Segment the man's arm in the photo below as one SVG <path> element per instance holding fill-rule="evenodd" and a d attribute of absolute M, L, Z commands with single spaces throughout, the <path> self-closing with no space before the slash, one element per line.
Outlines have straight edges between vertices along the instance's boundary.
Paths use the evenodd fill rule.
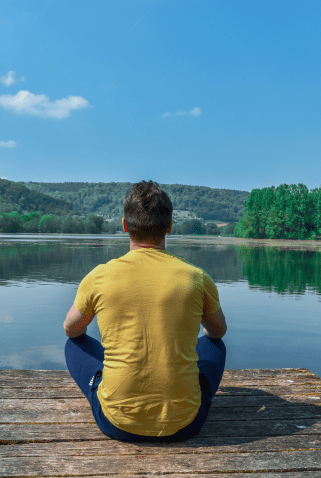
<path fill-rule="evenodd" d="M 66 319 L 63 325 L 65 332 L 68 337 L 73 338 L 80 336 L 86 333 L 87 329 L 87 325 L 94 319 L 95 314 L 91 317 L 86 316 L 77 310 L 74 303 L 71 308 L 66 317 Z"/>
<path fill-rule="evenodd" d="M 208 315 L 204 309 L 201 323 L 203 326 L 203 331 L 206 336 L 210 338 L 220 338 L 224 336 L 227 330 L 227 326 L 224 315 L 222 311 L 221 306 L 218 311 L 214 314 Z"/>

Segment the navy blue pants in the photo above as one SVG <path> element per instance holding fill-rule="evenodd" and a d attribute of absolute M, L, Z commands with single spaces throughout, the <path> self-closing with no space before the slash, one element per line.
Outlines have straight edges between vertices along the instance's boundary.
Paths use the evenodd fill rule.
<path fill-rule="evenodd" d="M 111 438 L 127 442 L 176 442 L 186 440 L 198 434 L 205 422 L 210 408 L 212 399 L 218 389 L 224 370 L 226 355 L 226 348 L 222 339 L 209 339 L 206 335 L 199 338 L 196 348 L 199 358 L 198 364 L 201 393 L 201 405 L 195 418 L 190 424 L 179 430 L 174 435 L 160 437 L 136 435 L 119 429 L 112 424 L 104 415 L 97 395 L 98 386 L 102 379 L 102 375 L 104 355 L 104 348 L 98 340 L 85 334 L 76 338 L 69 338 L 66 343 L 65 350 L 66 363 L 72 377 L 88 400 L 92 409 L 94 418 L 99 428 L 103 433 Z"/>

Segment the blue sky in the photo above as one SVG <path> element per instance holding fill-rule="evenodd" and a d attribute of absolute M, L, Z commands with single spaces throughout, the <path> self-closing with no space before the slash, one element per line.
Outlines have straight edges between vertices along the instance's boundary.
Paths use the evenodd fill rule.
<path fill-rule="evenodd" d="M 13 0 L 1 0 L 0 26 L 0 176 L 15 181 L 41 181 L 134 182 L 151 179 L 160 183 L 175 183 L 250 191 L 254 189 L 285 183 L 303 183 L 310 189 L 321 186 L 320 136 L 321 4 L 320 0 L 132 0 L 51 0 L 32 2 Z"/>

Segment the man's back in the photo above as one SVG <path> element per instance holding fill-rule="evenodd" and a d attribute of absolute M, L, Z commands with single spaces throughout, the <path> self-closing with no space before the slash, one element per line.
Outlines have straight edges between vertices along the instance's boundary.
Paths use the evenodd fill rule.
<path fill-rule="evenodd" d="M 98 266 L 86 276 L 79 287 L 75 302 L 76 308 L 89 315 L 96 312 L 98 325 L 102 336 L 102 344 L 105 350 L 104 359 L 103 379 L 98 388 L 98 397 L 105 415 L 112 424 L 121 429 L 132 433 L 153 436 L 165 436 L 170 435 L 191 422 L 197 414 L 201 401 L 197 364 L 198 356 L 195 349 L 204 307 L 214 314 L 220 308 L 216 286 L 205 272 L 183 260 L 161 249 L 147 248 L 134 250 L 119 258 Z"/>

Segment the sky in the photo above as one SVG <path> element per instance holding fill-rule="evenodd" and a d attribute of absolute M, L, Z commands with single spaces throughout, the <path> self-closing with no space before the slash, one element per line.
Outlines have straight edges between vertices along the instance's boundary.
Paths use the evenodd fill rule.
<path fill-rule="evenodd" d="M 150 179 L 162 184 L 182 184 L 248 191 L 256 188 L 303 183 L 310 189 L 321 187 L 320 83 L 321 77 L 321 2 L 317 0 L 56 0 L 39 1 L 1 0 L 0 9 L 0 177 L 15 181 L 61 182 L 68 181 L 95 182 L 136 182 Z"/>

